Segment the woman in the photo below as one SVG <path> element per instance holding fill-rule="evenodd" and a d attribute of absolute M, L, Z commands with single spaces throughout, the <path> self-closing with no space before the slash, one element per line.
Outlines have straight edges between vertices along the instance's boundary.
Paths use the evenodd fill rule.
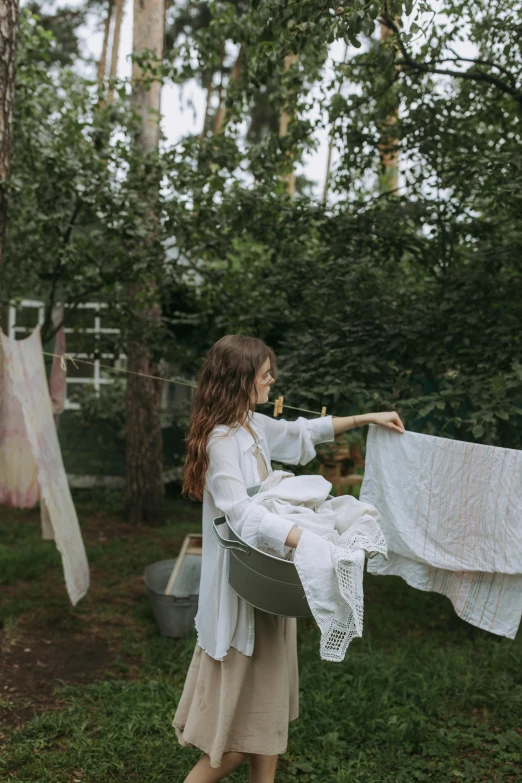
<path fill-rule="evenodd" d="M 224 514 L 237 531 L 255 526 L 260 540 L 284 555 L 284 547 L 297 547 L 301 533 L 299 528 L 249 500 L 246 487 L 262 482 L 272 470 L 271 459 L 288 464 L 305 464 L 315 457 L 315 446 L 355 427 L 372 422 L 403 433 L 404 427 L 397 413 L 389 412 L 334 418 L 328 416 L 289 422 L 254 412 L 256 404 L 266 403 L 277 372 L 274 352 L 259 339 L 230 334 L 217 342 L 208 353 L 201 373 L 190 419 L 184 475 L 183 493 L 203 502 L 203 540 L 202 573 L 196 627 L 199 636 L 173 723 L 181 745 L 199 747 L 205 754 L 185 779 L 185 783 L 217 783 L 250 757 L 250 783 L 273 783 L 278 755 L 286 750 L 289 721 L 298 718 L 298 679 L 295 619 L 263 613 L 240 599 L 228 584 L 224 551 L 219 547 L 211 529 L 213 519 Z"/>

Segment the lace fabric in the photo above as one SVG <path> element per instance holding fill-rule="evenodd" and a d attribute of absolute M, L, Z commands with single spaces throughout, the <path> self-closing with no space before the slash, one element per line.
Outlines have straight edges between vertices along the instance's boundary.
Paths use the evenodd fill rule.
<path fill-rule="evenodd" d="M 386 556 L 387 549 L 385 539 L 376 521 L 373 525 L 356 525 L 342 536 L 342 543 L 334 544 L 304 530 L 295 553 L 294 561 L 298 570 L 311 609 L 321 634 L 320 649 L 320 659 L 336 662 L 343 661 L 351 640 L 363 635 L 364 603 L 363 579 L 365 556 L 370 557 L 377 553 Z"/>
<path fill-rule="evenodd" d="M 375 530 L 371 532 L 365 529 L 356 528 L 351 536 L 350 545 L 333 546 L 332 557 L 340 594 L 343 600 L 338 609 L 333 615 L 319 625 L 321 633 L 320 655 L 322 659 L 337 662 L 342 661 L 353 638 L 362 637 L 363 631 L 364 607 L 363 578 L 365 553 L 370 557 L 378 553 L 386 555 L 386 542 L 378 524 L 374 523 Z"/>
<path fill-rule="evenodd" d="M 339 662 L 343 660 L 351 640 L 362 636 L 363 630 L 364 608 L 363 581 L 364 559 L 347 560 L 347 554 L 344 547 L 335 547 L 333 554 L 334 566 L 338 580 L 340 593 L 344 600 L 336 613 L 322 621 L 319 625 L 321 634 L 320 651 L 321 659 L 333 662 Z"/>

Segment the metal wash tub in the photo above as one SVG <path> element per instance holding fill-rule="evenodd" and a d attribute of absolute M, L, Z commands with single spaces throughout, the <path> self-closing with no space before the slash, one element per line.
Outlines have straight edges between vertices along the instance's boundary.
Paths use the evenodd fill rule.
<path fill-rule="evenodd" d="M 229 583 L 236 593 L 254 607 L 271 614 L 292 617 L 308 617 L 312 616 L 298 572 L 293 562 L 277 558 L 261 551 L 245 543 L 229 524 L 225 516 L 214 519 L 213 530 L 220 546 L 230 551 L 229 570 Z M 258 491 L 260 484 L 246 489 L 251 497 Z M 220 529 L 226 532 L 227 538 L 221 534 Z"/>

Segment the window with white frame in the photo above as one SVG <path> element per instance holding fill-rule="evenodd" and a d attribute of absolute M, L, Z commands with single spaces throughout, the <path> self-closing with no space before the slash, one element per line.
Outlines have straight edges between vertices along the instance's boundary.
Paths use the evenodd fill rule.
<path fill-rule="evenodd" d="M 66 337 L 66 351 L 73 359 L 84 360 L 90 364 L 78 363 L 77 367 L 68 361 L 67 374 L 67 396 L 64 408 L 77 411 L 80 407 L 79 403 L 71 399 L 76 384 L 90 384 L 98 394 L 102 387 L 114 382 L 115 374 L 102 365 L 123 369 L 126 364 L 126 357 L 120 348 L 120 329 L 106 325 L 109 321 L 106 303 L 85 303 L 74 308 L 74 311 L 67 314 L 65 331 Z M 45 310 L 43 301 L 23 299 L 17 306 L 9 305 L 8 330 L 9 337 L 16 339 L 32 332 L 36 325 L 43 325 Z"/>
<path fill-rule="evenodd" d="M 112 383 L 119 374 L 106 369 L 107 366 L 122 369 L 126 369 L 127 357 L 121 350 L 120 330 L 108 325 L 110 319 L 107 303 L 84 303 L 67 314 L 65 331 L 66 337 L 66 353 L 74 359 L 86 360 L 89 364 L 78 363 L 76 368 L 71 361 L 67 361 L 67 395 L 65 403 L 65 410 L 80 410 L 80 404 L 72 398 L 77 384 L 90 384 L 98 395 L 102 387 Z M 31 333 L 36 326 L 44 324 L 45 312 L 44 302 L 26 299 L 15 305 L 10 305 L 8 312 L 8 334 L 11 339 L 21 338 Z M 162 394 L 163 426 L 167 426 L 181 415 L 184 415 L 193 402 L 195 389 L 190 386 L 170 383 L 163 383 Z M 170 364 L 162 363 L 161 374 L 167 377 L 177 374 L 177 368 Z M 189 378 L 188 383 L 194 383 L 195 379 Z M 47 349 L 52 352 L 53 347 Z"/>

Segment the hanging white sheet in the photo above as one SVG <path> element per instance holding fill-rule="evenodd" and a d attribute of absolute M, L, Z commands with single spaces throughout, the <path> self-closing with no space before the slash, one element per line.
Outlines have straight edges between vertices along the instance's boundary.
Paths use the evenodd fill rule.
<path fill-rule="evenodd" d="M 73 606 L 86 594 L 89 584 L 89 571 L 86 554 L 63 463 L 53 415 L 53 407 L 47 383 L 39 327 L 25 340 L 11 340 L 0 331 L 0 503 L 23 508 L 32 507 L 38 500 L 45 504 L 57 548 L 61 554 L 66 586 Z"/>
<path fill-rule="evenodd" d="M 368 573 L 399 575 L 415 588 L 444 594 L 451 600 L 459 617 L 485 630 L 512 638 L 516 635 L 522 614 L 522 451 L 489 446 L 409 432 L 401 435 L 370 424 L 367 442 L 364 480 L 360 495 L 361 499 L 376 506 L 381 514 L 381 523 L 388 545 L 388 561 L 378 556 L 368 563 Z"/>

